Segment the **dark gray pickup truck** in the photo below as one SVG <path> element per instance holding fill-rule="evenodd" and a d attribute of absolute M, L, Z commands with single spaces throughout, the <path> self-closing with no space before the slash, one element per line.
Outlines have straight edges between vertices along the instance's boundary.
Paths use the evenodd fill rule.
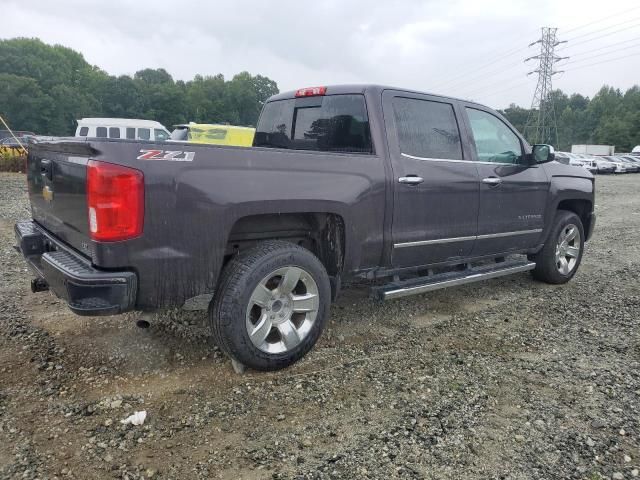
<path fill-rule="evenodd" d="M 253 368 L 267 370 L 287 367 L 310 350 L 319 337 L 342 284 L 366 282 L 376 298 L 389 299 L 529 270 L 537 279 L 556 284 L 567 282 L 577 271 L 585 244 L 594 228 L 594 179 L 585 169 L 556 163 L 552 146 L 529 144 L 503 117 L 490 108 L 463 100 L 374 85 L 305 88 L 269 98 L 259 118 L 253 148 L 99 139 L 62 139 L 32 144 L 28 155 L 28 183 L 33 219 L 15 224 L 18 247 L 35 273 L 33 291 L 50 289 L 78 315 L 102 315 L 179 306 L 192 297 L 213 293 L 208 314 L 216 342 L 233 360 Z"/>

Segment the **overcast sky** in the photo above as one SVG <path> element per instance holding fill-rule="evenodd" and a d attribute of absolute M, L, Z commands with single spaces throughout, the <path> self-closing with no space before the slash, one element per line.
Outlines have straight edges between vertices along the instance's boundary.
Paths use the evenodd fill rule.
<path fill-rule="evenodd" d="M 525 73 L 536 68 L 535 60 L 524 64 L 524 58 L 538 54 L 538 45 L 527 49 L 527 45 L 540 37 L 540 26 L 558 27 L 558 38 L 571 41 L 558 47 L 558 55 L 572 57 L 563 69 L 567 72 L 554 76 L 554 87 L 591 96 L 605 83 L 624 89 L 640 82 L 640 5 L 637 0 L 535 0 L 399 0 L 379 2 L 372 0 L 318 0 L 310 2 L 282 0 L 178 1 L 111 0 L 103 2 L 68 0 L 0 0 L 1 23 L 0 38 L 37 37 L 48 43 L 58 43 L 82 52 L 87 61 L 112 74 L 129 74 L 146 67 L 166 69 L 174 78 L 188 80 L 196 74 L 210 75 L 222 73 L 228 78 L 243 70 L 275 79 L 281 91 L 307 86 L 343 83 L 378 83 L 469 98 L 501 109 L 512 102 L 529 107 L 537 79 Z M 629 58 L 588 66 L 625 56 Z"/>

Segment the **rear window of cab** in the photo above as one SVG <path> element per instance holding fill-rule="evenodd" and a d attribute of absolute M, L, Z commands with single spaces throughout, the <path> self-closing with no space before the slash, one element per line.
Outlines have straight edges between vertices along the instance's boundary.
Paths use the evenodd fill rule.
<path fill-rule="evenodd" d="M 266 104 L 260 117 L 255 133 L 254 146 L 289 149 L 347 153 L 372 153 L 372 145 L 368 118 L 364 96 L 360 94 L 347 94 L 341 95 L 315 96 L 273 101 Z"/>

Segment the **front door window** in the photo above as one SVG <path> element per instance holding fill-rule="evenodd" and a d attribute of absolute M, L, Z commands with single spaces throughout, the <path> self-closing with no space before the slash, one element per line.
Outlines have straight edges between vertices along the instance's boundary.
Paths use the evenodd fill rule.
<path fill-rule="evenodd" d="M 520 140 L 510 128 L 496 116 L 483 111 L 471 108 L 466 108 L 471 127 L 479 161 L 492 163 L 513 164 L 523 164 L 524 157 Z"/>

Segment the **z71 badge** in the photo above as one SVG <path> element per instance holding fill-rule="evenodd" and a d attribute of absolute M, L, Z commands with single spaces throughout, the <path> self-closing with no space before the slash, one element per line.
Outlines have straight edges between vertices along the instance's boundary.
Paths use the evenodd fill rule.
<path fill-rule="evenodd" d="M 151 150 L 141 149 L 140 154 L 137 158 L 137 160 L 159 160 L 168 161 L 189 162 L 193 161 L 195 156 L 195 152 L 179 151 Z"/>

